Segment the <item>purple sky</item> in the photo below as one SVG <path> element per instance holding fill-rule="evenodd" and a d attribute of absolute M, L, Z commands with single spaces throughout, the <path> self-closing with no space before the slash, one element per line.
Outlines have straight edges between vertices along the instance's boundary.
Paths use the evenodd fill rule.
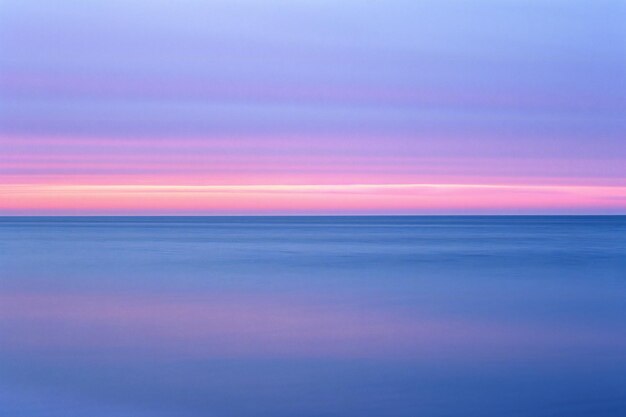
<path fill-rule="evenodd" d="M 98 189 L 82 189 L 53 207 L 48 199 L 51 185 L 139 185 L 448 184 L 600 187 L 603 196 L 591 199 L 586 191 L 564 206 L 545 201 L 535 193 L 516 205 L 503 204 L 512 197 L 506 193 L 494 200 L 477 193 L 479 211 L 559 211 L 624 213 L 626 168 L 626 5 L 623 1 L 531 0 L 337 2 L 325 1 L 83 1 L 5 1 L 0 8 L 0 197 L 0 213 L 97 212 L 99 205 L 76 209 L 75 199 L 93 199 Z M 417 194 L 409 205 L 397 204 L 405 212 L 470 209 L 457 202 L 465 194 L 451 193 L 448 204 L 425 208 Z M 142 212 L 141 204 L 119 205 L 119 194 L 100 206 L 102 210 Z M 323 206 L 327 212 L 360 211 L 346 200 L 337 199 Z M 365 211 L 393 212 L 393 206 L 363 205 Z M 238 202 L 220 206 L 223 213 L 244 209 Z M 294 211 L 279 201 L 272 202 L 275 212 Z M 14 193 L 16 184 L 30 186 L 22 198 Z M 189 203 L 180 204 L 160 211 L 184 212 Z M 316 212 L 319 201 L 293 210 Z M 216 207 L 200 205 L 192 211 L 212 213 Z"/>

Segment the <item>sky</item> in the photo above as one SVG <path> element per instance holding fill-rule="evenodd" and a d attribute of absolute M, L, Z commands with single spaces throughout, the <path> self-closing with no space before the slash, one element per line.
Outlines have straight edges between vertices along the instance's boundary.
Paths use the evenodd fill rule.
<path fill-rule="evenodd" d="M 274 0 L 182 1 L 114 0 L 0 0 L 0 215 L 190 214 L 626 214 L 626 24 L 625 0 L 388 0 L 384 1 Z"/>

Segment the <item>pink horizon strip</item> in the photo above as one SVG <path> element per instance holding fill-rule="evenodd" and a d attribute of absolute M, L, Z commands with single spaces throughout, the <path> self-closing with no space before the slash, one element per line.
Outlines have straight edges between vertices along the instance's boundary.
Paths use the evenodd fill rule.
<path fill-rule="evenodd" d="M 0 184 L 0 213 L 9 214 L 48 212 L 90 213 L 173 213 L 196 212 L 217 213 L 228 212 L 247 213 L 284 212 L 288 213 L 311 212 L 389 212 L 468 211 L 565 210 L 604 210 L 620 213 L 626 212 L 626 187 L 618 186 L 491 184 L 267 184 L 251 185 L 162 185 L 128 184 L 103 185 L 89 184 L 79 185 L 65 184 Z"/>

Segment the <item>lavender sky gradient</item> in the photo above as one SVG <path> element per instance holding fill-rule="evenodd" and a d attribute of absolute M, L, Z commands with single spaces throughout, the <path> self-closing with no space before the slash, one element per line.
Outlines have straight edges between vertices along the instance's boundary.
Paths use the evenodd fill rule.
<path fill-rule="evenodd" d="M 420 213 L 626 213 L 626 2 L 619 0 L 580 0 L 274 1 L 136 1 L 9 0 L 0 4 L 0 214 L 153 214 Z"/>

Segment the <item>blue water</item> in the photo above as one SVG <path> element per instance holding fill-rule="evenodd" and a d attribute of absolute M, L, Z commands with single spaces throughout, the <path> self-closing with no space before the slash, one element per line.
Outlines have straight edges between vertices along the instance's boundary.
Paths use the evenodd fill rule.
<path fill-rule="evenodd" d="M 17 417 L 308 417 L 387 417 L 626 416 L 626 217 L 485 217 L 234 217 L 0 218 L 0 416 Z"/>

